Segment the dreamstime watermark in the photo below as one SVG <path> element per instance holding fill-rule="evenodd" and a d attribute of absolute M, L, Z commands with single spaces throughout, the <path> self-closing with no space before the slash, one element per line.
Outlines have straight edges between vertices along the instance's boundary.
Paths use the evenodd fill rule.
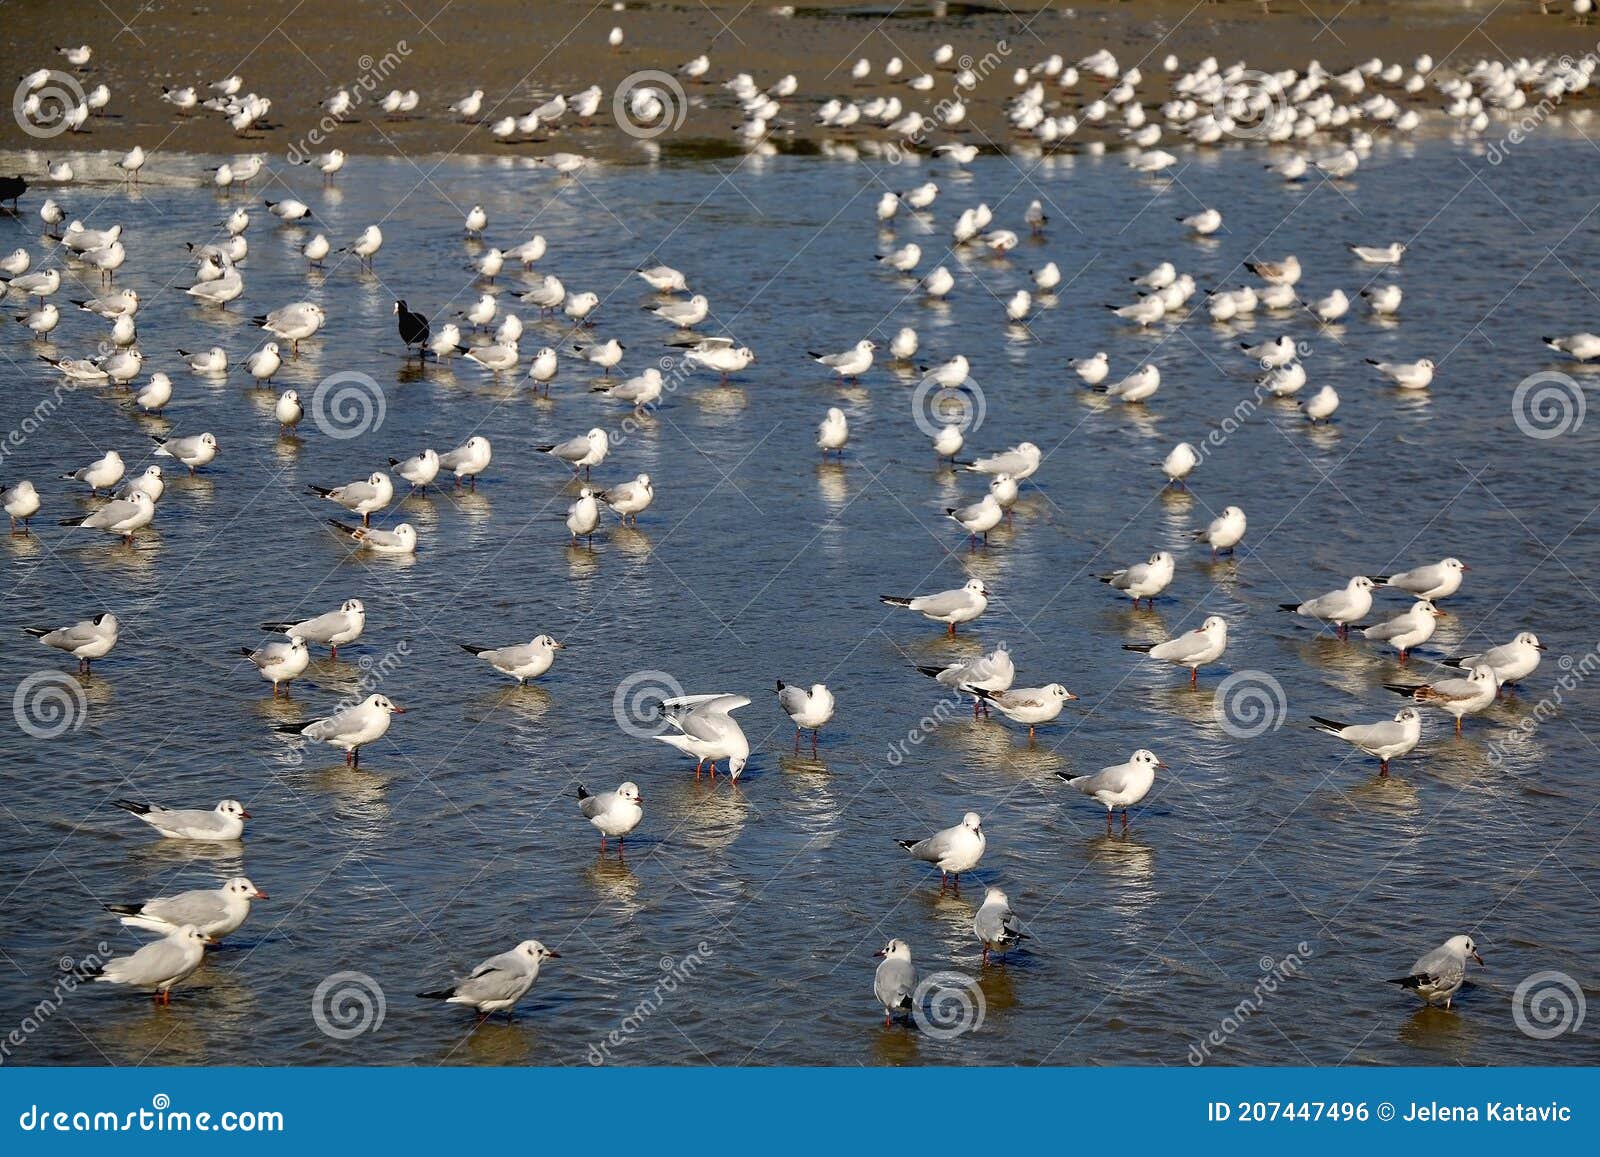
<path fill-rule="evenodd" d="M 356 663 L 360 673 L 351 690 L 334 705 L 331 715 L 337 715 L 358 705 L 375 692 L 399 669 L 412 654 L 410 639 L 403 639 L 379 658 L 363 654 Z M 305 753 L 312 741 L 303 736 L 293 735 L 285 758 L 291 766 L 299 767 L 305 761 Z"/>
<path fill-rule="evenodd" d="M 332 1039 L 346 1041 L 368 1033 L 376 1033 L 382 1026 L 386 1013 L 386 997 L 380 984 L 368 974 L 357 971 L 338 971 L 324 978 L 317 986 L 311 998 L 311 1016 L 319 1030 Z"/>
<path fill-rule="evenodd" d="M 1222 680 L 1215 689 L 1212 707 L 1214 717 L 1225 733 L 1238 739 L 1252 739 L 1281 728 L 1287 719 L 1289 705 L 1283 687 L 1275 677 L 1263 671 L 1251 669 L 1232 673 Z"/>
<path fill-rule="evenodd" d="M 902 164 L 909 155 L 926 145 L 931 129 L 952 128 L 965 118 L 966 100 L 978 86 L 1010 57 L 1013 50 L 1006 39 L 998 39 L 993 50 L 977 59 L 966 53 L 957 59 L 956 81 L 953 90 L 934 104 L 931 117 L 925 114 L 916 130 L 905 135 L 901 141 L 890 142 L 885 146 L 884 155 L 889 164 Z"/>
<path fill-rule="evenodd" d="M 684 88 L 673 75 L 659 70 L 642 70 L 630 74 L 619 83 L 613 94 L 613 113 L 618 127 L 628 136 L 641 140 L 650 140 L 669 131 L 678 131 L 687 117 L 688 103 Z"/>
<path fill-rule="evenodd" d="M 1209 431 L 1196 447 L 1200 460 L 1204 461 L 1222 449 L 1233 435 L 1251 419 L 1268 399 L 1289 396 L 1271 389 L 1275 375 L 1313 354 L 1313 350 L 1309 343 L 1302 341 L 1295 344 L 1295 358 L 1286 365 L 1274 366 L 1264 359 L 1257 363 L 1267 372 L 1256 381 L 1249 395 L 1240 399 L 1215 427 Z"/>
<path fill-rule="evenodd" d="M 1564 102 L 1568 94 L 1587 86 L 1589 76 L 1600 61 L 1600 44 L 1577 60 L 1567 54 L 1556 60 L 1556 71 L 1561 90 L 1554 93 L 1546 92 L 1535 105 L 1525 111 L 1498 142 L 1488 142 L 1485 151 L 1486 159 L 1491 166 L 1500 166 L 1509 156 L 1511 151 L 1533 135 Z"/>
<path fill-rule="evenodd" d="M 10 1060 L 14 1051 L 24 1047 L 31 1036 L 39 1031 L 55 1014 L 80 985 L 92 982 L 89 978 L 109 960 L 112 950 L 108 942 L 102 941 L 95 945 L 95 951 L 78 959 L 68 956 L 60 957 L 59 965 L 62 975 L 56 978 L 49 993 L 23 1015 L 0 1042 L 0 1066 Z"/>
<path fill-rule="evenodd" d="M 648 738 L 662 733 L 667 727 L 663 711 L 664 701 L 683 696 L 684 690 L 678 680 L 668 673 L 657 670 L 643 670 L 628 675 L 618 685 L 613 696 L 612 708 L 615 720 L 625 733 L 638 738 Z"/>
<path fill-rule="evenodd" d="M 315 150 L 321 147 L 340 126 L 348 116 L 366 104 L 376 91 L 379 85 L 386 81 L 413 51 L 404 39 L 397 40 L 393 49 L 376 59 L 369 54 L 360 55 L 356 63 L 362 74 L 347 88 L 339 89 L 348 99 L 342 112 L 326 111 L 316 124 L 298 141 L 291 144 L 286 153 L 286 158 L 290 163 L 301 164 L 310 160 Z"/>
<path fill-rule="evenodd" d="M 986 398 L 981 386 L 970 378 L 960 386 L 942 386 L 931 375 L 920 382 L 911 395 L 912 418 L 917 428 L 929 438 L 936 438 L 945 426 L 955 426 L 965 436 L 979 430 L 987 416 Z"/>
<path fill-rule="evenodd" d="M 18 684 L 13 696 L 13 717 L 22 731 L 36 739 L 51 740 L 82 727 L 88 717 L 88 700 L 82 684 L 76 677 L 60 671 L 46 670 L 29 675 Z"/>
<path fill-rule="evenodd" d="M 1267 954 L 1259 959 L 1260 975 L 1250 992 L 1200 1041 L 1190 1046 L 1187 1057 L 1191 1066 L 1201 1066 L 1219 1049 L 1262 1007 L 1268 998 L 1276 994 L 1280 987 L 1301 973 L 1306 961 L 1313 955 L 1313 948 L 1303 941 L 1295 945 L 1295 950 L 1276 960 Z"/>
<path fill-rule="evenodd" d="M 892 767 L 901 766 L 912 750 L 919 747 L 940 728 L 961 713 L 967 699 L 976 697 L 961 686 L 938 700 L 933 707 L 909 728 L 904 738 L 890 744 L 885 753 L 885 761 Z M 1009 663 L 1009 649 L 1003 641 L 993 652 L 988 653 L 971 666 L 963 675 L 964 686 L 983 685 L 991 675 L 990 662 L 999 662 L 993 657 L 1004 652 Z"/>
<path fill-rule="evenodd" d="M 1567 694 L 1574 692 L 1600 669 L 1600 643 L 1576 659 L 1570 654 L 1563 654 L 1555 662 L 1562 673 L 1557 677 L 1550 691 L 1536 702 L 1530 712 L 1523 713 L 1509 733 L 1492 741 L 1487 748 L 1487 759 L 1492 766 L 1498 766 L 1506 759 L 1507 747 L 1517 740 L 1530 738 L 1545 722 L 1559 714 L 1565 702 Z"/>
<path fill-rule="evenodd" d="M 678 958 L 663 954 L 658 963 L 661 974 L 649 991 L 600 1042 L 591 1043 L 584 1057 L 591 1066 L 602 1066 L 612 1059 L 612 1052 L 629 1042 L 665 1004 L 666 1000 L 690 982 L 711 957 L 714 949 L 702 940 L 690 953 Z"/>
<path fill-rule="evenodd" d="M 86 96 L 79 82 L 70 74 L 57 70 L 42 70 L 22 78 L 14 92 L 13 113 L 15 122 L 25 134 L 40 139 L 51 139 L 71 129 L 78 123 L 86 104 Z"/>
<path fill-rule="evenodd" d="M 1514 390 L 1511 404 L 1513 419 L 1518 429 L 1527 437 L 1542 441 L 1556 438 L 1581 428 L 1586 414 L 1586 396 L 1582 386 L 1569 375 L 1556 371 L 1542 371 L 1525 377 Z"/>
<path fill-rule="evenodd" d="M 967 974 L 954 971 L 939 971 L 921 979 L 912 993 L 912 1017 L 919 1030 L 925 1035 L 938 1040 L 951 1040 L 982 1028 L 986 1015 L 986 1000 L 976 980 Z"/>
<path fill-rule="evenodd" d="M 338 371 L 323 379 L 314 390 L 311 402 L 311 410 L 314 423 L 321 432 L 336 440 L 347 440 L 381 429 L 386 415 L 386 395 L 379 385 L 370 375 L 357 371 Z"/>
<path fill-rule="evenodd" d="M 75 393 L 79 384 L 69 379 L 56 384 L 49 394 L 40 399 L 26 415 L 0 439 L 0 466 L 14 452 L 20 449 L 31 436 L 43 428 L 61 406 L 65 396 Z"/>
<path fill-rule="evenodd" d="M 1290 102 L 1278 78 L 1270 74 L 1247 69 L 1232 84 L 1223 84 L 1213 93 L 1211 115 L 1222 124 L 1223 131 L 1239 140 L 1264 140 L 1284 118 L 1290 107 Z"/>
<path fill-rule="evenodd" d="M 1517 1028 L 1528 1037 L 1540 1040 L 1550 1040 L 1568 1033 L 1576 1033 L 1582 1026 L 1586 1013 L 1586 998 L 1581 986 L 1571 975 L 1560 971 L 1547 970 L 1534 973 L 1523 979 L 1514 992 L 1512 1000 L 1512 1015 Z"/>
<path fill-rule="evenodd" d="M 656 369 L 663 377 L 659 396 L 648 403 L 636 406 L 621 419 L 615 431 L 608 432 L 608 440 L 612 450 L 618 449 L 640 430 L 660 406 L 665 398 L 675 394 L 678 389 L 687 382 L 694 366 L 687 358 L 675 358 L 670 355 L 664 355 L 658 361 Z"/>

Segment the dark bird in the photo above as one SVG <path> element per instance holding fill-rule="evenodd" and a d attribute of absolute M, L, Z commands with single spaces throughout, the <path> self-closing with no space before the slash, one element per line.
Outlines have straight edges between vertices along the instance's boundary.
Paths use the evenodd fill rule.
<path fill-rule="evenodd" d="M 397 319 L 398 333 L 407 347 L 409 358 L 411 348 L 416 346 L 420 357 L 431 335 L 430 323 L 424 315 L 409 310 L 404 300 L 396 300 L 394 310 Z"/>

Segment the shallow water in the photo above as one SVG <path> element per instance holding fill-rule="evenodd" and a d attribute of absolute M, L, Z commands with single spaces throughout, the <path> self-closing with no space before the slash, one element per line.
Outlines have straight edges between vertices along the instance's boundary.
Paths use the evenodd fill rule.
<path fill-rule="evenodd" d="M 59 958 L 139 944 L 98 906 L 198 886 L 243 870 L 272 896 L 164 1009 L 104 985 L 72 996 L 7 1055 L 11 1063 L 255 1063 L 1184 1064 L 1215 1029 L 1214 1063 L 1594 1063 L 1592 1031 L 1541 1042 L 1518 1029 L 1512 993 L 1527 975 L 1553 968 L 1590 984 L 1599 919 L 1593 691 L 1581 685 L 1530 735 L 1518 729 L 1563 669 L 1595 648 L 1594 421 L 1544 441 L 1517 432 L 1512 390 L 1536 370 L 1587 376 L 1544 351 L 1537 336 L 1595 327 L 1593 191 L 1570 178 L 1587 145 L 1536 137 L 1498 169 L 1444 141 L 1379 147 L 1353 183 L 1308 192 L 1263 180 L 1255 148 L 1187 154 L 1176 184 L 1136 180 L 1116 157 L 982 158 L 965 174 L 805 157 L 604 169 L 573 183 L 510 161 L 354 159 L 328 190 L 289 174 L 337 244 L 380 219 L 388 239 L 371 274 L 341 263 L 309 276 L 298 250 L 311 233 L 255 214 L 244 297 L 225 317 L 189 304 L 184 246 L 256 196 L 156 183 L 142 196 L 107 185 L 73 191 L 67 205 L 94 225 L 124 222 L 146 369 L 171 373 L 178 395 L 164 420 L 131 417 L 104 388 L 82 388 L 5 459 L 3 476 L 36 478 L 47 500 L 34 537 L 5 541 L 4 687 L 70 664 L 16 629 L 115 610 L 125 635 L 82 687 L 83 725 L 49 741 L 0 728 L 6 785 L 0 816 L 0 1024 L 17 1024 L 55 985 Z M 530 447 L 624 418 L 568 360 L 548 400 L 469 366 L 407 368 L 392 327 L 395 296 L 439 318 L 474 299 L 460 210 L 488 209 L 494 242 L 549 237 L 545 268 L 604 297 L 596 333 L 622 339 L 631 373 L 671 353 L 633 268 L 653 253 L 680 267 L 759 362 L 727 387 L 692 374 L 596 473 L 608 482 L 650 472 L 659 497 L 638 525 L 572 548 L 560 520 L 576 487 Z M 1422 747 L 1383 782 L 1370 762 L 1306 728 L 1306 716 L 1388 717 L 1401 669 L 1372 643 L 1340 643 L 1275 610 L 1278 603 L 1453 553 L 1473 568 L 1427 652 L 1439 657 L 1536 629 L 1551 651 L 1528 687 L 1455 735 L 1430 712 Z M 927 361 L 966 353 L 985 402 L 978 450 L 1032 439 L 1049 453 L 1007 526 L 975 553 L 941 511 L 980 487 L 936 463 L 911 411 L 912 375 L 875 368 L 859 389 L 832 384 L 803 355 L 915 326 Z M 1101 307 L 1167 257 L 1205 286 L 1241 283 L 1246 257 L 1299 254 L 1310 293 L 1390 275 L 1353 263 L 1342 243 L 1408 238 L 1401 321 L 1318 328 L 1304 316 L 1130 330 Z M 276 436 L 270 391 L 195 377 L 171 351 L 223 344 L 237 364 L 261 339 L 245 317 L 303 297 L 323 303 L 330 324 L 273 383 L 308 396 L 335 371 L 370 374 L 385 395 L 382 426 L 350 439 Z M 355 558 L 322 522 L 338 510 L 306 493 L 474 432 L 492 439 L 496 461 L 476 493 L 429 492 L 398 508 L 423 539 L 412 561 Z M 954 213 L 983 199 L 1012 228 L 1035 195 L 1050 202 L 1050 231 L 1004 259 L 957 257 L 957 293 L 937 307 L 873 264 L 876 196 L 930 176 L 945 186 L 933 222 L 897 224 L 939 260 Z M 165 431 L 215 431 L 223 452 L 198 478 L 177 478 L 133 550 L 54 525 L 83 501 L 53 474 L 118 446 L 135 472 Z M 617 725 L 613 695 L 636 672 L 661 672 L 690 692 L 740 691 L 755 756 L 737 788 Z M 1188 491 L 1162 491 L 1153 463 L 1179 438 L 1198 443 L 1251 395 L 1254 367 L 1235 347 L 1282 332 L 1304 343 L 1312 387 L 1331 382 L 1345 399 L 1335 426 L 1310 430 L 1291 403 L 1265 402 L 1210 452 Z M 1034 742 L 1003 720 L 977 722 L 913 670 L 1005 641 L 1024 685 L 1060 680 L 1081 698 Z M 870 954 L 892 935 L 909 941 L 920 969 L 977 977 L 984 1022 L 959 1036 L 879 1025 Z M 334 664 L 322 651 L 285 705 L 237 654 L 262 621 L 318 612 L 354 596 L 367 602 L 368 632 Z M 514 1024 L 488 1024 L 412 996 L 533 935 L 558 950 Z M 372 679 L 409 712 L 349 771 L 331 748 L 297 757 L 271 724 L 313 717 Z M 1 426 L 16 428 L 58 381 L 36 355 L 80 356 L 106 327 L 74 310 L 45 347 L 6 322 Z M 191 848 L 158 840 L 110 802 L 127 795 L 196 806 L 237 796 L 254 814 L 243 845 Z M 1125 836 L 1055 776 L 1118 762 L 1143 745 L 1171 764 Z M 1489 962 L 1451 1011 L 1425 1010 L 1388 984 L 1428 947 L 1466 930 Z M 954 896 L 893 843 L 955 823 L 968 808 L 983 813 L 989 853 Z M 1209 612 L 1229 618 L 1231 648 L 1199 687 L 1118 647 L 1195 625 Z M 601 856 L 573 796 L 627 779 L 641 784 L 647 817 L 623 860 Z M 1218 723 L 1214 692 L 1230 672 L 1268 672 L 1282 689 L 1281 727 L 1240 739 Z M 989 613 L 957 638 L 875 596 L 950 588 L 976 574 L 997 593 Z M 312 1009 L 325 978 L 354 970 L 383 990 L 383 1020 L 343 1039 L 322 1031 Z M 1120 374 L 1154 359 L 1164 385 L 1143 408 L 1108 404 L 1078 388 L 1063 363 L 1099 348 Z M 1004 966 L 981 969 L 970 922 L 985 885 L 1004 886 L 1034 939 Z M 543 631 L 568 643 L 548 677 L 519 690 L 456 645 L 523 641 Z M 1134 611 L 1090 576 L 1157 550 L 1178 553 L 1179 577 L 1154 610 Z M 772 681 L 828 682 L 841 704 L 813 761 L 773 702 Z M 1070 280 L 1026 327 L 1005 327 L 1000 302 L 1051 258 Z M 1230 502 L 1249 513 L 1248 551 L 1216 562 L 1184 536 Z M 1370 373 L 1364 358 L 1440 362 L 1431 392 L 1400 395 Z M 843 463 L 819 463 L 814 428 L 830 404 L 846 409 L 853 436 Z M 1204 203 L 1225 207 L 1227 233 L 1194 243 L 1173 221 Z M 0 251 L 38 243 L 28 216 L 0 220 Z M 512 302 L 529 326 L 523 351 L 569 337 Z M 211 162 L 163 157 L 170 172 Z"/>

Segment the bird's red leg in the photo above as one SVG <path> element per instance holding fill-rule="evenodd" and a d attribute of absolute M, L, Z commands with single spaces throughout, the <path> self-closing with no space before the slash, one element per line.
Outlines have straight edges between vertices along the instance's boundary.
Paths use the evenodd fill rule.
<path fill-rule="evenodd" d="M 1389 773 L 1388 760 L 1380 760 L 1380 777 L 1388 777 Z"/>

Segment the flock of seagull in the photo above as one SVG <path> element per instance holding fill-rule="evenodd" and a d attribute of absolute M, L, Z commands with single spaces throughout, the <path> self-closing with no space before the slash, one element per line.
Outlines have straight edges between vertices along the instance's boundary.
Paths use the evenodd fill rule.
<path fill-rule="evenodd" d="M 1057 55 L 1016 70 L 1006 113 L 1015 148 L 1124 147 L 1134 179 L 1159 180 L 1179 159 L 1159 146 L 1198 147 L 1241 136 L 1305 149 L 1271 166 L 1278 180 L 1348 180 L 1370 154 L 1375 134 L 1416 130 L 1430 89 L 1462 132 L 1483 133 L 1496 115 L 1586 89 L 1595 60 L 1482 61 L 1463 71 L 1437 70 L 1432 59 L 1262 73 L 1208 59 L 1188 71 L 1166 59 L 1166 100 L 1148 98 L 1149 78 L 1103 49 L 1073 63 Z M 595 398 L 644 413 L 667 387 L 659 368 L 627 372 L 628 349 L 594 332 L 606 314 L 600 294 L 570 287 L 546 267 L 542 235 L 484 248 L 490 217 L 477 205 L 462 220 L 484 290 L 459 316 L 432 318 L 397 300 L 394 324 L 407 353 L 423 364 L 457 358 L 544 391 L 571 362 L 590 367 Z M 97 355 L 47 359 L 66 381 L 121 391 L 130 407 L 159 414 L 180 386 L 138 348 L 139 293 L 116 285 L 127 256 L 122 227 L 77 221 L 51 196 L 34 212 L 46 227 L 38 256 L 21 247 L 0 262 L 0 296 L 18 310 L 14 344 L 44 340 L 76 310 L 105 325 Z M 73 487 L 107 499 L 91 513 L 58 520 L 132 544 L 156 520 L 170 468 L 204 471 L 224 449 L 211 431 L 154 439 L 155 462 L 134 475 L 115 448 L 86 463 L 63 462 L 56 480 L 9 479 L 0 495 L 16 535 Z M 1496 648 L 1452 658 L 1439 678 L 1385 684 L 1409 702 L 1390 717 L 1352 723 L 1315 715 L 1312 726 L 1378 761 L 1380 776 L 1419 745 L 1423 707 L 1452 716 L 1456 729 L 1538 668 L 1544 645 L 1526 630 Z M 1254 313 L 1277 323 L 1335 324 L 1357 305 L 1342 287 L 1304 294 L 1300 259 L 1291 254 L 1249 262 L 1253 282 L 1214 290 L 1196 305 L 1197 281 L 1166 260 L 1132 280 L 1136 297 L 1106 306 L 1121 323 L 1149 329 L 1200 311 L 1218 323 Z M 138 951 L 103 964 L 96 979 L 151 990 L 159 1002 L 201 966 L 206 946 L 238 929 L 265 894 L 241 876 L 214 888 L 110 907 L 126 926 L 161 935 Z M 1341 587 L 1282 607 L 1344 640 L 1352 627 L 1403 662 L 1433 635 L 1441 604 L 1460 589 L 1469 566 L 1452 556 L 1389 575 L 1355 575 Z M 488 439 L 473 433 L 444 451 L 431 446 L 311 492 L 344 513 L 328 522 L 358 550 L 408 556 L 425 546 L 411 524 L 375 525 L 405 493 L 437 485 L 472 486 L 498 462 Z M 936 73 L 954 74 L 955 99 L 931 116 L 894 95 L 829 97 L 811 117 L 850 145 L 923 147 L 958 170 L 979 151 L 963 139 L 929 144 L 965 120 L 965 98 L 982 80 L 944 44 L 924 72 L 895 56 L 875 74 L 918 95 L 934 90 Z M 733 338 L 699 332 L 712 313 L 688 272 L 655 261 L 637 270 L 653 295 L 647 306 L 686 366 L 726 382 L 757 359 Z M 954 420 L 932 432 L 932 451 L 984 483 L 981 497 L 946 511 L 979 550 L 1048 457 L 1031 441 L 966 457 L 964 429 Z M 1018 687 L 1012 658 L 1003 646 L 974 659 L 919 670 L 950 693 L 971 698 L 974 715 L 994 710 L 1033 735 L 1077 698 L 1060 682 Z M 657 740 L 736 782 L 752 753 L 735 713 L 752 702 L 745 694 L 712 692 L 663 700 Z M 647 473 L 606 487 L 587 484 L 612 450 L 604 427 L 534 447 L 584 481 L 565 518 L 574 544 L 601 532 L 605 513 L 631 523 L 652 506 L 655 483 Z M 337 316 L 336 304 L 303 300 L 251 316 L 264 340 L 237 367 L 224 347 L 178 352 L 188 373 L 217 380 L 239 370 L 262 389 Z M 262 622 L 273 640 L 241 651 L 276 696 L 307 670 L 312 646 L 337 650 L 362 638 L 366 608 L 354 597 L 319 615 Z M 531 939 L 483 961 L 468 978 L 418 995 L 509 1015 L 556 952 Z M 252 210 L 235 208 L 217 236 L 190 245 L 195 275 L 184 291 L 199 310 L 224 310 L 245 295 Z M 895 243 L 895 224 L 904 214 L 930 223 L 943 192 L 935 178 L 877 201 L 883 264 L 937 301 L 958 288 L 946 264 L 925 269 L 919 242 Z M 280 725 L 287 738 L 330 745 L 353 766 L 405 710 L 380 692 L 310 722 Z M 196 810 L 125 799 L 117 804 L 169 840 L 238 841 L 250 814 L 234 799 Z M 1167 764 L 1143 748 L 1121 763 L 1065 780 L 1124 827 Z M 1049 228 L 1047 205 L 1035 200 L 1009 229 L 982 203 L 952 214 L 949 248 L 1002 255 Z M 162 97 L 181 115 L 215 112 L 241 133 L 264 127 L 272 103 L 232 76 L 209 87 L 165 89 Z M 743 72 L 723 85 L 744 113 L 738 136 L 750 148 L 770 146 L 799 87 L 792 75 L 763 88 Z M 1125 650 L 1187 672 L 1190 686 L 1228 650 L 1229 622 L 1213 613 L 1192 630 Z M 901 846 L 955 884 L 981 862 L 988 844 L 979 814 L 969 811 L 956 825 Z M 486 125 L 501 140 L 531 140 L 599 116 L 606 94 L 596 86 Z M 994 593 L 976 577 L 956 589 L 880 597 L 955 634 L 984 615 Z M 1115 378 L 1108 353 L 1085 351 L 1067 364 L 1084 388 L 1136 407 L 1161 389 L 1160 370 L 1146 362 Z M 1448 1004 L 1462 985 L 1474 941 L 1455 935 L 1396 981 L 1429 1003 Z M 919 335 L 905 326 L 882 348 L 871 338 L 811 358 L 840 381 L 858 382 L 886 359 L 903 369 L 915 364 Z M 600 837 L 621 846 L 645 818 L 639 785 L 628 781 L 607 792 L 579 788 L 578 809 Z M 69 625 L 26 628 L 43 645 L 73 656 L 84 676 L 118 644 L 119 620 L 105 613 Z M 1268 394 L 1291 397 L 1308 384 L 1300 347 L 1288 333 L 1242 348 Z M 464 648 L 495 672 L 523 683 L 549 672 L 564 644 L 546 634 L 525 642 Z M 895 937 L 882 948 L 873 991 L 888 1020 L 913 1009 L 918 977 L 908 942 Z M 1174 555 L 1160 551 L 1096 577 L 1135 606 L 1165 596 L 1177 573 Z M 1028 936 L 1003 890 L 990 886 L 972 924 L 984 960 L 1016 950 Z M 524 271 L 520 305 L 571 326 L 569 348 L 542 347 L 524 362 L 523 324 L 494 281 L 507 268 Z M 776 684 L 776 703 L 815 749 L 837 706 L 828 686 Z M 301 247 L 309 269 L 338 253 L 371 267 L 386 242 L 376 223 L 340 245 L 317 231 Z M 1250 527 L 1244 509 L 1230 504 L 1191 537 L 1215 556 L 1241 548 Z M 971 364 L 960 354 L 918 369 L 922 383 L 950 404 L 969 386 Z M 1052 261 L 1003 307 L 1009 320 L 1023 320 L 1063 279 Z M 226 161 L 197 177 L 222 191 L 246 187 L 266 169 L 259 155 Z M 1424 357 L 1372 365 L 1398 390 L 1429 390 L 1436 364 Z M 1192 442 L 1180 442 L 1155 467 L 1161 484 L 1180 488 L 1204 460 Z M 1405 242 L 1350 244 L 1352 262 L 1391 273 L 1405 258 Z M 847 454 L 851 435 L 845 412 L 830 407 L 817 428 L 820 454 Z M 1401 317 L 1403 290 L 1391 279 L 1359 291 L 1375 318 Z M 316 225 L 311 205 L 286 196 L 261 207 L 284 227 Z M 1600 336 L 1578 333 L 1544 339 L 1552 349 L 1578 360 L 1600 359 Z M 272 408 L 279 433 L 293 433 L 308 416 L 304 399 L 286 389 Z M 647 88 L 631 93 L 631 114 L 644 120 L 663 115 L 669 92 Z M 1301 403 L 1309 422 L 1331 421 L 1340 399 L 1326 384 Z M 395 90 L 378 103 L 386 116 L 411 116 L 423 103 L 416 92 Z M 1181 218 L 1184 231 L 1203 238 L 1224 227 L 1218 208 Z M 579 152 L 540 157 L 563 180 L 594 162 Z M 472 122 L 487 108 L 481 89 L 449 104 L 449 115 Z M 708 84 L 710 58 L 701 55 L 677 70 L 687 83 Z M 331 117 L 351 116 L 360 102 L 344 89 L 323 105 Z M 136 146 L 116 163 L 135 182 L 151 156 Z M 70 161 L 54 162 L 47 175 L 61 194 L 75 179 Z M 311 162 L 327 182 L 345 166 L 336 149 Z M 849 72 L 856 85 L 874 78 L 874 62 L 862 57 Z M 62 51 L 73 68 L 87 68 L 93 53 L 87 46 Z M 80 116 L 92 116 L 112 99 L 102 83 Z M 1380 590 L 1407 601 L 1375 616 Z M 54 299 L 71 285 L 95 287 L 67 303 Z"/>

